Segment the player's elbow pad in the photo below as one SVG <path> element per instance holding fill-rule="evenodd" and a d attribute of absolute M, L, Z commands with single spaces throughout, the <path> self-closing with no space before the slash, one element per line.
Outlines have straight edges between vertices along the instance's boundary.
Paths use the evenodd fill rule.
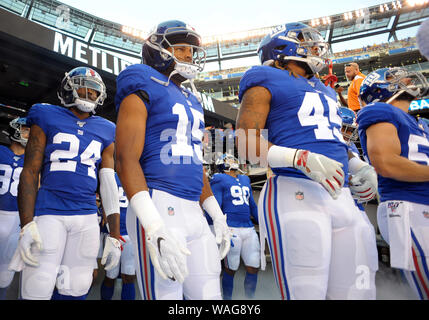
<path fill-rule="evenodd" d="M 120 212 L 119 202 L 119 198 L 118 189 L 115 177 L 115 173 L 113 169 L 109 168 L 103 168 L 99 171 L 100 187 L 100 194 L 103 207 L 106 216 L 116 213 Z"/>

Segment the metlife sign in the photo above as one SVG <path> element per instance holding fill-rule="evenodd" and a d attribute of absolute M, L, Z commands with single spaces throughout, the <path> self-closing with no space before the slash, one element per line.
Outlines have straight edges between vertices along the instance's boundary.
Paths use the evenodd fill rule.
<path fill-rule="evenodd" d="M 129 65 L 140 62 L 136 59 L 136 61 L 130 62 L 100 49 L 89 45 L 66 35 L 56 32 L 55 35 L 53 47 L 53 51 L 69 57 L 107 72 L 117 75 Z"/>
<path fill-rule="evenodd" d="M 410 106 L 409 111 L 425 110 L 429 110 L 429 99 L 424 99 L 426 100 L 416 100 L 411 102 Z"/>

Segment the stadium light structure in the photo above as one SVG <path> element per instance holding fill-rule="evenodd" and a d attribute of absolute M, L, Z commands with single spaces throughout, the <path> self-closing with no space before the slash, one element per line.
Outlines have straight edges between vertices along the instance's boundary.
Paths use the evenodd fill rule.
<path fill-rule="evenodd" d="M 411 7 L 414 7 L 422 5 L 427 4 L 429 3 L 429 0 L 406 0 L 407 5 Z"/>
<path fill-rule="evenodd" d="M 146 34 L 144 31 L 134 28 L 127 26 L 122 26 L 122 27 L 121 31 L 126 34 L 139 38 L 145 40 L 146 38 Z"/>

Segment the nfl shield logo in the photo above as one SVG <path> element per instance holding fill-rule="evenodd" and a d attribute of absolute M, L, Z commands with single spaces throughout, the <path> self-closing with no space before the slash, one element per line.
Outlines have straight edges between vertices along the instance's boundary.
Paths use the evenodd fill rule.
<path fill-rule="evenodd" d="M 174 208 L 172 207 L 168 207 L 168 215 L 170 216 L 174 216 L 175 212 L 174 213 Z"/>
<path fill-rule="evenodd" d="M 81 128 L 87 123 L 85 122 L 77 121 L 77 125 Z"/>
<path fill-rule="evenodd" d="M 428 211 L 424 211 L 423 214 L 425 218 L 429 219 L 429 212 Z"/>
<path fill-rule="evenodd" d="M 296 200 L 300 200 L 298 201 L 304 200 L 304 193 L 300 191 L 299 191 L 295 193 L 295 196 Z"/>

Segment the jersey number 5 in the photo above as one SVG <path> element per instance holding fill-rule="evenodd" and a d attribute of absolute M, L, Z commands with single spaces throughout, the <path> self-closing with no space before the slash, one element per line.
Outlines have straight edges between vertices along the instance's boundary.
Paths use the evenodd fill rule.
<path fill-rule="evenodd" d="M 74 172 L 76 171 L 77 161 L 71 160 L 79 156 L 79 150 L 80 140 L 74 135 L 60 132 L 55 135 L 53 139 L 53 144 L 69 143 L 69 150 L 57 150 L 53 152 L 50 157 L 51 164 L 50 171 L 65 171 Z M 80 162 L 88 167 L 88 175 L 96 180 L 95 168 L 96 168 L 95 164 L 101 157 L 101 142 L 93 140 L 83 152 L 80 156 Z M 61 163 L 60 159 L 67 160 Z"/>

